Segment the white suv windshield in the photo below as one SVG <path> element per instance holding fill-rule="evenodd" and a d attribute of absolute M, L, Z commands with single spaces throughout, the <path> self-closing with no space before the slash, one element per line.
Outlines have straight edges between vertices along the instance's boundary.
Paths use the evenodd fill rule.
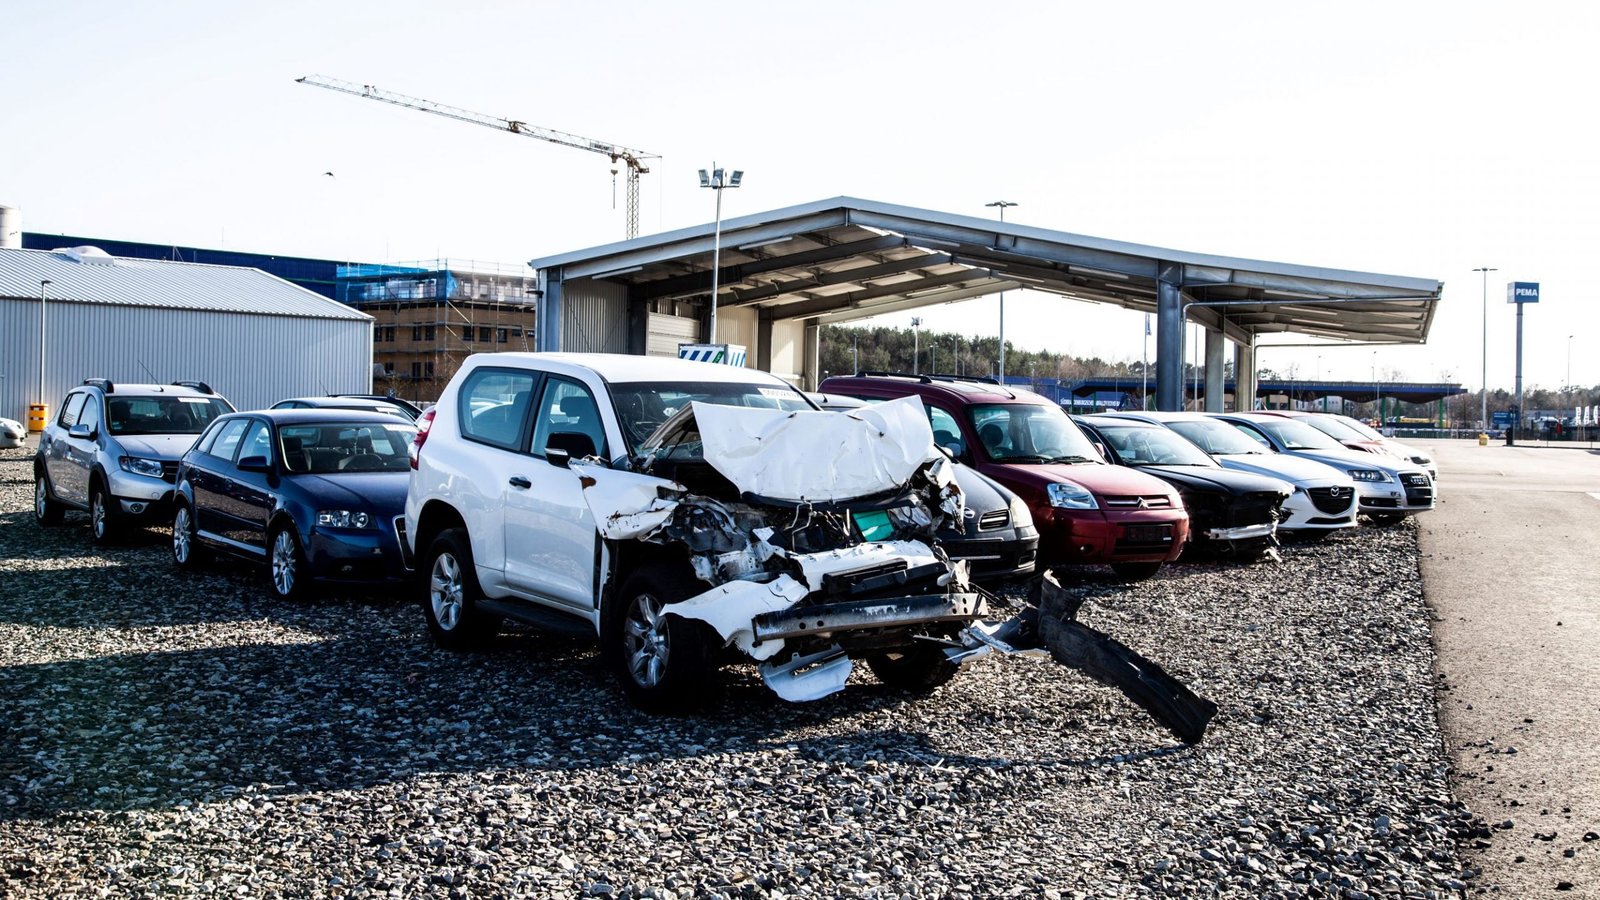
<path fill-rule="evenodd" d="M 155 396 L 118 396 L 114 394 L 106 397 L 108 431 L 114 435 L 199 434 L 216 418 L 231 411 L 221 399 L 198 397 Z"/>
<path fill-rule="evenodd" d="M 722 405 L 797 411 L 815 409 L 800 392 L 785 384 L 765 383 L 672 382 L 668 383 L 636 383 L 612 384 L 611 391 L 617 414 L 631 453 L 637 453 L 639 446 L 668 418 L 693 401 Z"/>

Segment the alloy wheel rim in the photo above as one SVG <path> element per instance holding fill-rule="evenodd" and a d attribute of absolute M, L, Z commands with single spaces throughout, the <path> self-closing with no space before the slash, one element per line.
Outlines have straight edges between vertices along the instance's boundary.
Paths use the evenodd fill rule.
<path fill-rule="evenodd" d="M 655 595 L 646 593 L 638 596 L 630 607 L 623 628 L 624 646 L 630 674 L 637 685 L 646 688 L 656 688 L 663 680 L 670 650 L 670 641 L 661 601 Z"/>
<path fill-rule="evenodd" d="M 91 503 L 91 516 L 94 535 L 98 538 L 103 538 L 106 530 L 106 511 L 104 498 L 102 493 L 96 491 L 93 495 Z"/>
<path fill-rule="evenodd" d="M 271 569 L 274 587 L 281 596 L 286 596 L 292 592 L 296 580 L 294 539 L 287 530 L 279 531 L 273 545 Z"/>
<path fill-rule="evenodd" d="M 460 565 L 451 553 L 441 553 L 435 560 L 430 577 L 430 604 L 435 619 L 442 630 L 447 631 L 453 630 L 459 622 L 463 605 L 463 592 Z"/>
<path fill-rule="evenodd" d="M 189 513 L 187 507 L 180 507 L 176 514 L 173 529 L 173 551 L 175 560 L 180 563 L 188 562 L 190 546 Z"/>
<path fill-rule="evenodd" d="M 36 479 L 35 504 L 35 513 L 37 518 L 43 519 L 47 513 L 48 503 L 48 495 L 44 480 L 41 476 L 40 478 Z"/>

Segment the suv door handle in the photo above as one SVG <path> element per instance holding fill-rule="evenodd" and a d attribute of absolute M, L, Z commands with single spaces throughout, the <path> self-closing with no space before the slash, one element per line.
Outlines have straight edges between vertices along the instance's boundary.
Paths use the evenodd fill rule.
<path fill-rule="evenodd" d="M 531 481 L 525 477 L 519 475 L 513 476 L 509 479 L 509 484 L 514 487 L 525 490 L 531 488 Z"/>

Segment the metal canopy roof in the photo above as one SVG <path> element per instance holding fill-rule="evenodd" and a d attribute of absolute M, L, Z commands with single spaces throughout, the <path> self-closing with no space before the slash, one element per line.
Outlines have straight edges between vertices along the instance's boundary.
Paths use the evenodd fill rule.
<path fill-rule="evenodd" d="M 1440 281 L 1192 253 L 845 197 L 840 197 L 724 221 L 722 228 L 718 307 L 756 307 L 765 319 L 802 319 L 811 324 L 835 323 L 1024 288 L 1155 313 L 1158 280 L 1180 286 L 1190 320 L 1223 330 L 1230 339 L 1247 343 L 1257 334 L 1288 332 L 1340 341 L 1415 343 L 1426 339 L 1443 286 Z M 587 278 L 628 285 L 630 300 L 705 298 L 710 289 L 714 225 L 708 224 L 529 261 L 549 279 L 563 281 Z"/>
<path fill-rule="evenodd" d="M 51 251 L 0 248 L 0 298 L 39 299 L 41 280 L 50 280 L 47 293 L 49 303 L 72 302 L 326 319 L 371 320 L 369 315 L 258 269 L 195 263 L 113 257 L 70 250 Z"/>

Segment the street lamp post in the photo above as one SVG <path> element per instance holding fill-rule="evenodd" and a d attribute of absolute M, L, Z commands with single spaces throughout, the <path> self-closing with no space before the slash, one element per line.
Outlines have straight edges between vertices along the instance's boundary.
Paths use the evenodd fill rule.
<path fill-rule="evenodd" d="M 1482 273 L 1482 321 L 1483 325 L 1482 356 L 1482 390 L 1480 416 L 1481 420 L 1480 427 L 1486 431 L 1488 427 L 1487 406 L 1487 273 L 1499 270 L 1491 267 L 1478 267 L 1472 271 Z"/>
<path fill-rule="evenodd" d="M 1376 412 L 1380 433 L 1383 426 L 1382 408 L 1381 385 L 1376 377 L 1376 365 L 1377 351 L 1373 351 L 1372 374 L 1372 379 L 1375 387 L 1376 395 Z"/>
<path fill-rule="evenodd" d="M 720 222 L 721 194 L 724 189 L 741 187 L 743 170 L 734 170 L 728 173 L 714 163 L 710 173 L 704 169 L 699 170 L 700 187 L 713 189 L 716 195 L 716 204 L 711 293 L 710 298 L 710 310 L 709 343 L 717 343 L 717 296 L 719 285 L 720 263 Z"/>
<path fill-rule="evenodd" d="M 40 333 L 38 404 L 48 404 L 46 394 L 46 286 L 53 284 L 52 280 L 44 279 L 39 282 L 40 286 Z"/>
<path fill-rule="evenodd" d="M 998 381 L 1004 385 L 1005 373 L 1005 335 L 1004 308 L 1005 294 L 1003 290 L 999 295 L 999 330 Z M 986 207 L 998 207 L 999 219 L 1003 224 L 1005 220 L 1005 209 L 1019 205 L 1011 201 L 998 200 L 986 204 Z"/>
<path fill-rule="evenodd" d="M 913 374 L 919 374 L 920 340 L 920 326 L 923 320 L 919 317 L 912 317 L 911 324 L 913 329 L 914 337 Z"/>

